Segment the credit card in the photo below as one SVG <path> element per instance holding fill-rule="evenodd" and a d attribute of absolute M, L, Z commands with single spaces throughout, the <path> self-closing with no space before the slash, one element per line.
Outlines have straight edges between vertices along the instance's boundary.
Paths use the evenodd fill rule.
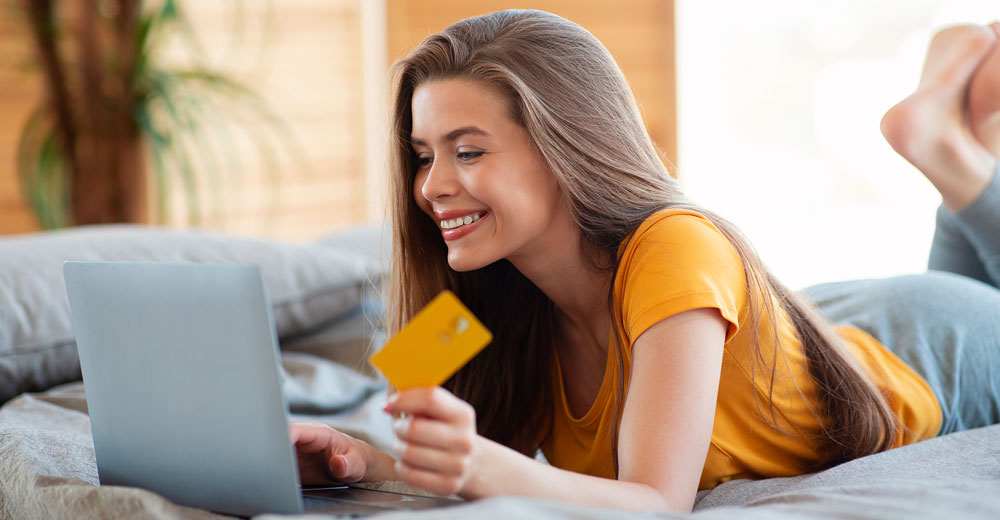
<path fill-rule="evenodd" d="M 382 373 L 393 387 L 399 390 L 423 386 L 437 386 L 442 384 L 484 348 L 492 339 L 491 333 L 460 301 L 452 292 L 445 290 L 415 315 L 413 319 L 378 352 L 370 358 L 370 363 Z"/>

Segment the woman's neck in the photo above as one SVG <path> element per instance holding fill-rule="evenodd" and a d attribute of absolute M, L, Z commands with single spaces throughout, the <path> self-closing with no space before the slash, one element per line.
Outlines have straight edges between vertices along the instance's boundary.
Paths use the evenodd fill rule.
<path fill-rule="evenodd" d="M 564 317 L 564 325 L 578 331 L 584 332 L 605 349 L 608 336 L 608 293 L 610 289 L 611 274 L 600 271 L 593 266 L 590 260 L 582 256 L 580 246 L 582 238 L 579 230 L 568 214 L 551 223 L 544 239 L 538 243 L 545 245 L 534 251 L 529 250 L 509 259 L 513 265 L 551 299 Z"/>

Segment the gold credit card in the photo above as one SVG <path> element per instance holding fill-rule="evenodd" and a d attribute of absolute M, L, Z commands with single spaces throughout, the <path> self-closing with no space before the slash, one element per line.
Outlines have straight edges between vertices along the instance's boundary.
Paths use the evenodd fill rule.
<path fill-rule="evenodd" d="M 400 390 L 423 386 L 437 386 L 442 384 L 484 348 L 492 339 L 492 335 L 480 321 L 468 310 L 452 292 L 445 290 L 415 315 L 413 319 L 378 352 L 370 358 L 371 364 L 381 371 L 393 387 Z"/>

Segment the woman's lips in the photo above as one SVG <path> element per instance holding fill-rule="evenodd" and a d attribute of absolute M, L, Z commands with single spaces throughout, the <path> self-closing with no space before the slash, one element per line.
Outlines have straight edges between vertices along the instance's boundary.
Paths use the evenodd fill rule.
<path fill-rule="evenodd" d="M 442 235 L 445 241 L 451 241 L 459 239 L 467 235 L 479 227 L 484 220 L 488 218 L 491 214 L 490 212 L 485 212 L 487 213 L 474 222 L 451 229 L 441 229 Z"/>

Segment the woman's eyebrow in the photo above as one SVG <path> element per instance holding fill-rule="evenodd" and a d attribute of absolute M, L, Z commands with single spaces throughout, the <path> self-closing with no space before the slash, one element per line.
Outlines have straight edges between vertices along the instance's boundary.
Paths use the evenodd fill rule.
<path fill-rule="evenodd" d="M 449 132 L 442 137 L 442 140 L 446 142 L 452 142 L 464 135 L 476 135 L 490 137 L 490 133 L 476 126 L 466 126 L 455 129 Z M 411 143 L 415 145 L 427 146 L 426 142 L 419 138 L 411 135 Z"/>

